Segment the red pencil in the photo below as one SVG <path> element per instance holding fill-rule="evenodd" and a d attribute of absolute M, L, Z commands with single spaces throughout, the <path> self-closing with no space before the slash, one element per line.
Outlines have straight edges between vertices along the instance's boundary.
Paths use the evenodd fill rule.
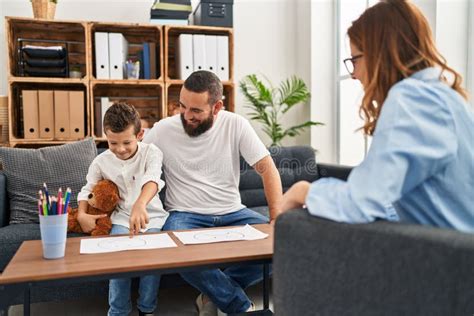
<path fill-rule="evenodd" d="M 62 206 L 61 208 L 62 200 L 62 191 L 61 186 L 58 191 L 57 209 L 58 215 L 62 214 Z"/>

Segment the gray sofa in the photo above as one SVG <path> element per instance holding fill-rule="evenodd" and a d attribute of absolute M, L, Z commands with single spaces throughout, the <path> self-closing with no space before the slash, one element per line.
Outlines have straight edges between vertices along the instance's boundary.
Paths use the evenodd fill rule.
<path fill-rule="evenodd" d="M 314 181 L 318 175 L 344 177 L 346 170 L 337 167 L 325 166 L 316 167 L 314 150 L 308 147 L 289 147 L 285 148 L 271 148 L 271 154 L 280 172 L 283 185 L 285 189 L 300 180 Z M 0 272 L 4 269 L 22 242 L 28 240 L 40 239 L 39 225 L 34 223 L 9 225 L 9 201 L 6 189 L 6 176 L 0 172 Z M 88 296 L 107 295 L 108 282 L 97 282 L 93 283 L 77 283 L 54 287 L 42 286 L 34 286 L 31 290 L 31 302 L 56 301 L 78 298 Z M 258 174 L 242 160 L 241 165 L 240 191 L 243 203 L 247 206 L 263 214 L 268 215 L 262 182 Z M 161 287 L 170 287 L 185 284 L 177 275 L 167 275 L 162 278 Z M 22 302 L 22 298 L 18 296 L 11 304 L 18 304 Z"/>
<path fill-rule="evenodd" d="M 282 215 L 276 220 L 273 266 L 273 294 L 275 314 L 280 316 L 291 315 L 382 315 L 386 316 L 413 315 L 474 315 L 474 234 L 468 234 L 446 229 L 380 221 L 368 224 L 347 224 L 333 222 L 312 216 L 305 210 L 296 210 Z"/>

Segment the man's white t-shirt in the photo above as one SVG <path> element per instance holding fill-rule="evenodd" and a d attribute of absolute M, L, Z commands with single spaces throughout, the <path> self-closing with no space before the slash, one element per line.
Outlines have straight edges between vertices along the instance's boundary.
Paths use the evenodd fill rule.
<path fill-rule="evenodd" d="M 171 211 L 183 211 L 209 215 L 221 215 L 231 213 L 243 208 L 238 187 L 240 178 L 240 154 L 251 167 L 263 158 L 270 154 L 247 120 L 236 114 L 225 111 L 220 111 L 217 116 L 212 127 L 204 133 L 196 137 L 191 137 L 186 134 L 179 115 L 174 116 L 158 121 L 146 136 L 143 142 L 155 144 L 163 153 L 163 168 L 167 185 L 166 198 L 166 210 Z"/>

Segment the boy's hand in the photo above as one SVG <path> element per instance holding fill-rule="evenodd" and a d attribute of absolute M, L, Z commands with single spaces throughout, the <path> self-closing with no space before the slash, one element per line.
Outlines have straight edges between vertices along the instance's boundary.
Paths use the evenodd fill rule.
<path fill-rule="evenodd" d="M 142 201 L 137 201 L 134 205 L 131 213 L 129 227 L 130 225 L 130 237 L 133 237 L 134 234 L 138 234 L 139 233 L 141 229 L 145 229 L 147 224 L 149 223 L 149 218 L 148 214 L 146 210 L 146 203 L 140 202 Z"/>
<path fill-rule="evenodd" d="M 90 233 L 96 226 L 96 223 L 97 219 L 102 218 L 107 216 L 106 214 L 94 215 L 87 214 L 83 212 L 78 212 L 77 219 L 81 227 L 82 231 L 86 233 Z"/>

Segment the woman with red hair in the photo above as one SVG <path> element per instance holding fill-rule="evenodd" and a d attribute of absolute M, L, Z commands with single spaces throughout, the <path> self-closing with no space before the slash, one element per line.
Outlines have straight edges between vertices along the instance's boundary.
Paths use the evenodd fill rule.
<path fill-rule="evenodd" d="M 461 231 L 474 232 L 474 209 L 472 202 L 474 191 L 474 115 L 466 100 L 468 94 L 461 88 L 461 76 L 448 65 L 436 48 L 427 20 L 416 6 L 405 0 L 384 0 L 367 9 L 348 29 L 352 57 L 344 60 L 346 67 L 353 78 L 362 82 L 364 93 L 360 110 L 365 121 L 363 132 L 374 137 L 366 158 L 361 164 L 353 169 L 347 181 L 330 178 L 321 179 L 313 183 L 299 182 L 289 189 L 283 199 L 283 209 L 286 210 L 306 205 L 311 214 L 341 222 L 358 223 L 374 221 L 378 219 L 409 222 L 456 229 Z"/>

